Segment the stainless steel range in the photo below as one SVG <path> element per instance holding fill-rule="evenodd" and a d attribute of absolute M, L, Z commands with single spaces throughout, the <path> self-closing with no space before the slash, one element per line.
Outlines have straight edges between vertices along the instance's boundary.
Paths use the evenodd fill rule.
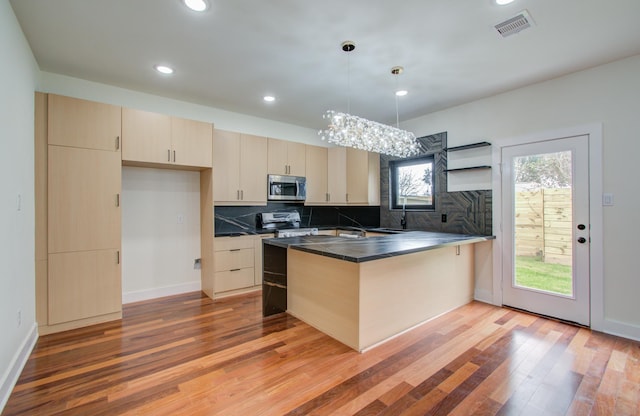
<path fill-rule="evenodd" d="M 299 236 L 318 235 L 318 228 L 300 228 L 300 214 L 296 211 L 288 211 L 286 212 L 267 212 L 258 214 L 258 227 L 264 230 L 273 230 L 277 238 L 282 238 Z"/>

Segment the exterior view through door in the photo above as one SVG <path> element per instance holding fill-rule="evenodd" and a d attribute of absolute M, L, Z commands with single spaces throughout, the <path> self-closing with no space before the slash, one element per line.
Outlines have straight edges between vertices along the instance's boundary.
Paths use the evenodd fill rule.
<path fill-rule="evenodd" d="M 588 326 L 590 322 L 589 211 L 589 136 L 572 137 L 506 147 L 502 148 L 502 200 L 504 249 L 502 276 L 503 305 Z"/>

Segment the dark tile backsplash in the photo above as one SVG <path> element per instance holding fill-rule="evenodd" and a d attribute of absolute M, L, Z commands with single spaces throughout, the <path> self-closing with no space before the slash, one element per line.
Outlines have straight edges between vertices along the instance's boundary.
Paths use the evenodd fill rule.
<path fill-rule="evenodd" d="M 258 213 L 267 212 L 298 211 L 301 217 L 300 227 L 324 227 L 343 226 L 367 228 L 378 227 L 380 223 L 380 207 L 356 206 L 305 206 L 300 203 L 268 203 L 268 206 L 216 206 L 214 210 L 215 218 L 215 232 L 219 234 L 241 232 L 256 232 L 256 218 Z"/>
<path fill-rule="evenodd" d="M 252 233 L 256 231 L 256 214 L 263 212 L 298 211 L 301 217 L 300 227 L 350 227 L 373 228 L 377 227 L 400 228 L 401 210 L 389 210 L 389 179 L 388 164 L 392 157 L 381 155 L 380 189 L 381 189 L 380 207 L 356 206 L 305 206 L 301 203 L 270 203 L 266 206 L 218 206 L 214 208 L 216 234 L 239 233 Z M 491 190 L 454 192 L 447 192 L 447 159 L 445 149 L 447 145 L 447 132 L 418 138 L 423 154 L 434 154 L 436 175 L 435 180 L 435 203 L 436 207 L 434 211 L 406 211 L 407 229 L 415 229 L 427 231 L 488 235 L 492 235 L 492 194 Z M 447 222 L 442 222 L 442 214 L 447 215 Z"/>
<path fill-rule="evenodd" d="M 412 211 L 408 210 L 406 214 L 407 228 L 429 231 L 487 235 L 492 235 L 492 194 L 491 190 L 452 192 L 447 192 L 447 154 L 444 150 L 447 146 L 447 132 L 419 138 L 421 153 L 426 154 L 434 154 L 435 164 L 435 211 Z M 380 164 L 381 172 L 380 227 L 399 228 L 402 214 L 401 210 L 389 210 L 389 161 L 398 159 L 381 154 Z M 447 222 L 442 222 L 442 214 L 447 215 Z"/>

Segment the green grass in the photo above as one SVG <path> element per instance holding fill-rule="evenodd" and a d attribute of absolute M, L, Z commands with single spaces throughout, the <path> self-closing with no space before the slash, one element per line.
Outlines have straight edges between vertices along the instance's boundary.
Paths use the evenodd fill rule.
<path fill-rule="evenodd" d="M 572 286 L 571 267 L 563 265 L 542 262 L 540 257 L 528 257 L 518 256 L 516 260 L 515 268 L 516 272 L 516 285 L 567 295 L 572 295 Z"/>

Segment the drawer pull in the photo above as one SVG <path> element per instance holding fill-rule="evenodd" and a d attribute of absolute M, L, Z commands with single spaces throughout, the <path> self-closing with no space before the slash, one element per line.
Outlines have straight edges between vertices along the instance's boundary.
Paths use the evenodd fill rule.
<path fill-rule="evenodd" d="M 239 268 L 235 269 L 231 269 L 230 272 L 236 272 L 242 270 Z"/>
<path fill-rule="evenodd" d="M 228 251 L 233 252 L 242 250 L 238 248 L 236 249 L 231 249 Z"/>

